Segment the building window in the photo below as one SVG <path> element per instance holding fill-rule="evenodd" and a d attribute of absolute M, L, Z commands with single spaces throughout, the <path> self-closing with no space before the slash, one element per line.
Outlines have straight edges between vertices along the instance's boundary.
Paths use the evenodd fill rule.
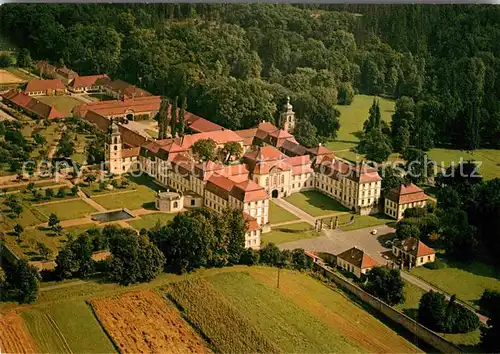
<path fill-rule="evenodd" d="M 284 175 L 282 175 L 281 178 L 281 184 L 284 184 Z"/>
<path fill-rule="evenodd" d="M 174 208 L 177 208 L 178 206 L 178 202 L 174 202 Z"/>
<path fill-rule="evenodd" d="M 195 204 L 195 200 L 193 199 L 191 199 L 191 206 L 194 206 Z"/>
<path fill-rule="evenodd" d="M 269 179 L 270 178 L 266 177 L 266 184 L 265 182 L 266 186 L 269 185 Z"/>
<path fill-rule="evenodd" d="M 114 149 L 115 151 L 119 149 L 118 148 L 115 144 Z"/>

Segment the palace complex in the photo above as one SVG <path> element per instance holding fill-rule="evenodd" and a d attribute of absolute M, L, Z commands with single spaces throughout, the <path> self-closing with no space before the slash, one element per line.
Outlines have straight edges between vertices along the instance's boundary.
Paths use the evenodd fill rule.
<path fill-rule="evenodd" d="M 246 247 L 259 248 L 261 233 L 269 230 L 269 199 L 286 197 L 295 192 L 314 189 L 320 191 L 361 215 L 377 213 L 381 189 L 381 179 L 376 170 L 365 164 L 352 165 L 335 157 L 332 151 L 322 146 L 310 149 L 301 146 L 292 135 L 296 120 L 289 98 L 280 117 L 280 128 L 268 122 L 262 122 L 253 128 L 237 131 L 225 129 L 200 117 L 187 113 L 186 123 L 189 134 L 158 140 L 146 139 L 128 129 L 126 124 L 117 123 L 112 118 L 124 118 L 136 112 L 153 116 L 159 109 L 160 101 L 155 95 L 140 98 L 94 103 L 74 108 L 76 115 L 95 123 L 104 130 L 108 129 L 109 135 L 106 145 L 107 169 L 114 174 L 123 174 L 140 169 L 155 179 L 156 183 L 178 192 L 178 197 L 159 195 L 161 205 L 168 205 L 169 210 L 174 210 L 182 205 L 186 208 L 205 206 L 221 213 L 228 207 L 242 210 L 250 226 L 246 239 Z M 198 161 L 191 147 L 201 139 L 210 139 L 215 142 L 218 158 L 214 161 Z M 223 147 L 227 142 L 241 145 L 243 155 L 223 164 L 227 157 Z M 145 100 L 149 106 L 146 110 L 140 108 Z"/>

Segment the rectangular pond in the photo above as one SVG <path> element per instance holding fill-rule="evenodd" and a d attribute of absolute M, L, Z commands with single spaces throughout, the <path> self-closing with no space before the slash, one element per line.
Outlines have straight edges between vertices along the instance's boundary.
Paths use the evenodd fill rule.
<path fill-rule="evenodd" d="M 102 223 L 104 222 L 108 222 L 121 220 L 134 218 L 133 214 L 129 211 L 126 209 L 120 209 L 122 210 L 118 210 L 100 213 L 92 215 L 92 220 L 98 221 Z"/>

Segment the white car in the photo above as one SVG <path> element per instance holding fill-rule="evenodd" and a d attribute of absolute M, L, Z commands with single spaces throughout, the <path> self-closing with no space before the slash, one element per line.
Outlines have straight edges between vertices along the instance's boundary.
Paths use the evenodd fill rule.
<path fill-rule="evenodd" d="M 387 247 L 389 247 L 393 245 L 393 241 L 392 240 L 389 240 L 385 241 L 384 245 Z"/>
<path fill-rule="evenodd" d="M 375 229 L 374 228 L 371 232 L 372 235 L 376 235 L 378 231 Z"/>

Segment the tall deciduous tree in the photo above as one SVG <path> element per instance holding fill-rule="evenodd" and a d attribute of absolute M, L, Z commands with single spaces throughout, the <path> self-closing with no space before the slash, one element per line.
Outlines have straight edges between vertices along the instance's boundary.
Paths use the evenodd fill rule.
<path fill-rule="evenodd" d="M 213 161 L 217 159 L 217 145 L 214 140 L 210 139 L 201 139 L 193 144 L 192 148 L 192 152 L 199 158 L 204 161 Z"/>
<path fill-rule="evenodd" d="M 392 306 L 400 303 L 404 301 L 404 295 L 403 293 L 404 283 L 401 277 L 399 270 L 379 267 L 374 267 L 367 275 L 367 282 L 365 286 L 366 290 L 383 301 Z"/>

